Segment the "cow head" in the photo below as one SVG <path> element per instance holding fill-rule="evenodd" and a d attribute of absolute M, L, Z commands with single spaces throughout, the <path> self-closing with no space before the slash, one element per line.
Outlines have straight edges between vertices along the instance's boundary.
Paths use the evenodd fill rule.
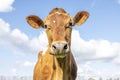
<path fill-rule="evenodd" d="M 89 16 L 89 13 L 85 11 L 78 12 L 73 19 L 67 12 L 60 8 L 56 8 L 52 10 L 46 18 L 45 20 L 40 19 L 38 16 L 32 15 L 28 16 L 26 19 L 28 23 L 29 24 L 34 28 L 38 29 L 39 28 L 45 28 L 46 30 L 46 32 L 49 44 L 50 50 L 50 54 L 51 54 L 59 58 L 62 58 L 66 56 L 70 51 L 71 39 L 71 35 L 72 27 L 76 25 L 78 25 L 78 26 L 82 24 L 86 21 Z"/>

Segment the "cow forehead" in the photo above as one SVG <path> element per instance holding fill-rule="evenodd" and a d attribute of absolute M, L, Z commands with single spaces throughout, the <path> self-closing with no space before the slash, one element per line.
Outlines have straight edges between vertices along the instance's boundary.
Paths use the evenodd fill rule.
<path fill-rule="evenodd" d="M 45 21 L 45 24 L 47 24 L 51 26 L 64 26 L 70 21 L 71 21 L 72 18 L 66 13 L 63 13 L 57 12 L 49 15 L 48 16 Z"/>

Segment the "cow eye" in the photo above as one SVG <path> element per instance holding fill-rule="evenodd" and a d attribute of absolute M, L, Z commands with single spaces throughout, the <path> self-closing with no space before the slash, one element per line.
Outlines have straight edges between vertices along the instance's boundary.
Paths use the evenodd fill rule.
<path fill-rule="evenodd" d="M 49 27 L 46 23 L 44 26 L 45 29 L 51 29 L 50 26 Z"/>
<path fill-rule="evenodd" d="M 71 22 L 69 22 L 69 26 L 73 26 L 73 23 Z"/>
<path fill-rule="evenodd" d="M 73 24 L 71 21 L 70 21 L 67 26 L 66 28 L 72 28 Z"/>
<path fill-rule="evenodd" d="M 73 24 L 71 21 L 67 24 L 66 28 L 72 28 Z"/>
<path fill-rule="evenodd" d="M 44 28 L 47 29 L 47 25 L 45 23 Z"/>

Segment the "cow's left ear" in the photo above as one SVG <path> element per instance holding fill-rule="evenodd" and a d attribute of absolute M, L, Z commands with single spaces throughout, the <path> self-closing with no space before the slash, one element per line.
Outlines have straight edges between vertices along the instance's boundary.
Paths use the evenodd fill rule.
<path fill-rule="evenodd" d="M 78 26 L 82 24 L 88 19 L 89 15 L 89 13 L 85 11 L 81 11 L 77 13 L 73 19 L 74 23 L 74 25 L 78 25 Z"/>
<path fill-rule="evenodd" d="M 44 27 L 44 23 L 42 19 L 35 15 L 31 15 L 26 17 L 26 21 L 27 21 L 29 25 L 36 29 L 43 27 Z"/>

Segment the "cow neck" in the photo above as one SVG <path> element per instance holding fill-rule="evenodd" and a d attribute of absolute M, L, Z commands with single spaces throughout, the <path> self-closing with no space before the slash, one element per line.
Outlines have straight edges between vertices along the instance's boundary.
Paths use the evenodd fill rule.
<path fill-rule="evenodd" d="M 71 49 L 70 51 L 67 55 L 66 57 L 62 58 L 56 58 L 54 55 L 53 58 L 53 67 L 54 71 L 57 67 L 56 68 L 56 64 L 55 61 L 56 63 L 55 59 L 55 57 L 57 61 L 58 63 L 58 64 L 62 70 L 63 71 L 68 70 L 69 67 L 70 69 L 70 59 Z"/>
<path fill-rule="evenodd" d="M 59 66 L 63 71 L 68 63 L 68 60 L 67 62 L 68 58 L 67 57 L 61 58 L 56 58 L 54 55 L 53 57 L 53 67 L 54 71 L 56 68 L 56 64 L 55 61 L 56 63 L 55 59 L 55 57 L 57 61 Z"/>
<path fill-rule="evenodd" d="M 61 58 L 57 58 L 57 60 L 59 65 L 62 69 L 63 70 L 67 68 L 68 66 L 69 68 L 70 63 L 70 59 L 71 49 L 66 56 L 67 57 Z"/>
<path fill-rule="evenodd" d="M 67 80 L 66 77 L 67 76 L 69 76 L 70 68 L 70 52 L 66 57 L 62 58 L 57 58 L 58 63 L 63 72 L 63 80 Z"/>
<path fill-rule="evenodd" d="M 57 58 L 58 63 L 61 68 L 64 69 L 66 65 L 67 61 L 66 63 L 67 59 L 67 57 L 63 57 L 65 58 Z"/>

